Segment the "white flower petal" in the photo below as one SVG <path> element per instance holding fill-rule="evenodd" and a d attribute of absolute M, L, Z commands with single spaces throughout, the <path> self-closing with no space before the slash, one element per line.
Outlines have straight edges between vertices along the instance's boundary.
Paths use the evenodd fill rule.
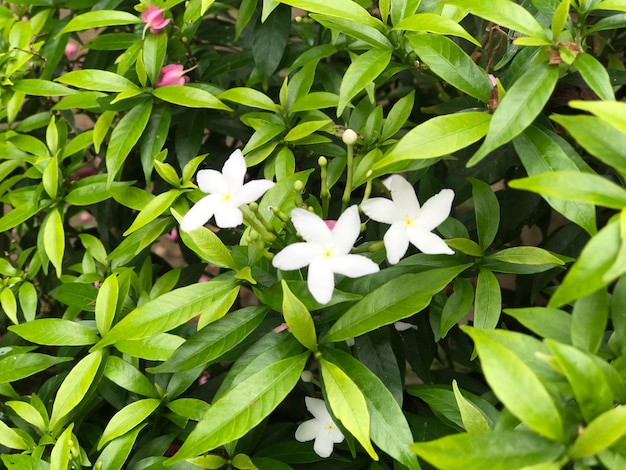
<path fill-rule="evenodd" d="M 396 264 L 407 251 L 409 244 L 409 240 L 405 224 L 403 223 L 397 223 L 392 225 L 383 237 L 384 244 L 387 252 L 387 259 L 390 264 Z"/>
<path fill-rule="evenodd" d="M 423 205 L 417 222 L 421 228 L 430 232 L 448 218 L 451 211 L 453 201 L 455 194 L 451 189 L 444 189 L 429 199 Z"/>
<path fill-rule="evenodd" d="M 412 185 L 405 179 L 401 176 L 396 174 L 391 176 L 391 193 L 393 201 L 401 211 L 405 214 L 417 215 L 420 205 Z"/>
<path fill-rule="evenodd" d="M 333 257 L 330 261 L 333 272 L 352 278 L 354 278 L 374 273 L 379 271 L 379 266 L 368 258 L 362 255 L 349 254 L 343 256 Z"/>
<path fill-rule="evenodd" d="M 189 232 L 199 228 L 206 224 L 213 215 L 215 206 L 216 197 L 220 196 L 210 195 L 202 198 L 184 215 L 180 225 L 182 231 Z"/>
<path fill-rule="evenodd" d="M 291 219 L 297 231 L 303 238 L 306 241 L 322 247 L 332 247 L 333 239 L 331 231 L 321 218 L 315 214 L 303 209 L 296 208 L 291 211 Z"/>
<path fill-rule="evenodd" d="M 299 442 L 303 442 L 312 440 L 316 438 L 324 429 L 324 424 L 320 420 L 316 419 L 310 419 L 300 424 L 296 430 L 295 437 Z"/>
<path fill-rule="evenodd" d="M 200 170 L 197 174 L 196 178 L 198 186 L 203 193 L 212 194 L 223 194 L 229 191 L 228 184 L 226 180 L 220 172 L 212 169 Z"/>
<path fill-rule="evenodd" d="M 328 411 L 324 400 L 307 396 L 305 399 L 305 404 L 308 410 L 314 417 L 323 422 L 333 421 Z"/>
<path fill-rule="evenodd" d="M 428 231 L 413 227 L 408 230 L 408 236 L 411 243 L 424 253 L 429 254 L 447 254 L 451 255 L 455 253 L 440 237 Z"/>
<path fill-rule="evenodd" d="M 238 206 L 245 204 L 248 204 L 255 201 L 261 197 L 264 193 L 275 185 L 275 183 L 268 180 L 263 179 L 259 180 L 254 180 L 247 183 L 240 188 L 237 192 L 233 194 L 233 203 Z"/>
<path fill-rule="evenodd" d="M 241 210 L 237 207 L 231 204 L 219 203 L 215 209 L 215 222 L 218 227 L 223 228 L 233 228 L 238 226 L 243 223 L 243 214 Z"/>
<path fill-rule="evenodd" d="M 332 439 L 334 443 L 339 443 L 343 442 L 344 438 L 344 436 L 337 426 L 333 421 L 333 427 L 329 431 L 331 438 Z"/>
<path fill-rule="evenodd" d="M 287 271 L 299 269 L 310 264 L 313 257 L 319 254 L 319 248 L 312 247 L 309 243 L 299 242 L 288 246 L 275 255 L 272 261 L 273 266 L 283 271 Z"/>
<path fill-rule="evenodd" d="M 247 169 L 244 157 L 240 149 L 236 149 L 228 158 L 223 166 L 222 173 L 228 185 L 230 191 L 234 193 L 242 187 Z"/>
<path fill-rule="evenodd" d="M 332 231 L 333 245 L 333 251 L 338 255 L 344 255 L 350 252 L 353 247 L 360 232 L 360 227 L 361 223 L 357 206 L 353 205 L 343 212 L 337 221 Z"/>
<path fill-rule="evenodd" d="M 315 440 L 313 448 L 317 455 L 321 457 L 325 458 L 329 457 L 332 453 L 333 449 L 333 441 L 328 434 L 319 434 Z"/>
<path fill-rule="evenodd" d="M 321 304 L 326 304 L 331 300 L 334 287 L 334 275 L 330 265 L 325 258 L 318 256 L 312 259 L 309 265 L 307 284 L 310 292 L 316 301 Z"/>
<path fill-rule="evenodd" d="M 385 198 L 373 198 L 367 200 L 361 204 L 361 208 L 367 217 L 378 222 L 389 224 L 391 224 L 400 217 L 400 215 L 393 201 Z"/>

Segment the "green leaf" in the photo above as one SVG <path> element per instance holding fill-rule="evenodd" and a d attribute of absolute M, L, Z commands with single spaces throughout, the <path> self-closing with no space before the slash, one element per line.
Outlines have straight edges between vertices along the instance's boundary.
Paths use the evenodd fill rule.
<path fill-rule="evenodd" d="M 282 308 L 285 320 L 291 332 L 303 346 L 313 351 L 317 351 L 317 342 L 315 326 L 311 315 L 306 307 L 290 290 L 285 280 L 281 280 L 283 296 Z"/>
<path fill-rule="evenodd" d="M 385 325 L 390 324 L 419 312 L 431 303 L 432 296 L 444 289 L 448 283 L 471 265 L 467 264 L 448 268 L 434 269 L 415 274 L 406 274 L 397 277 L 370 292 L 339 318 L 320 342 L 338 342 L 363 334 Z"/>
<path fill-rule="evenodd" d="M 594 420 L 580 433 L 568 452 L 568 456 L 573 459 L 583 458 L 592 456 L 611 446 L 626 434 L 626 407 L 621 406 L 612 409 L 599 416 Z"/>
<path fill-rule="evenodd" d="M 591 356 L 575 347 L 549 340 L 545 340 L 547 345 L 556 359 L 560 372 L 564 374 L 571 386 L 577 403 L 586 422 L 590 422 L 600 415 L 613 407 L 613 394 L 604 373 Z"/>
<path fill-rule="evenodd" d="M 146 225 L 161 215 L 171 207 L 181 193 L 181 191 L 177 189 L 172 189 L 154 197 L 141 211 L 137 216 L 131 225 L 122 235 L 127 236 Z"/>
<path fill-rule="evenodd" d="M 0 293 L 0 305 L 5 315 L 16 325 L 19 323 L 17 316 L 17 303 L 15 295 L 9 287 L 4 287 Z"/>
<path fill-rule="evenodd" d="M 626 3 L 622 0 L 603 0 L 593 6 L 593 9 L 608 10 L 626 11 Z M 595 3 L 597 2 L 592 2 Z"/>
<path fill-rule="evenodd" d="M 303 122 L 297 125 L 290 130 L 284 138 L 285 141 L 288 142 L 296 141 L 300 139 L 304 138 L 325 127 L 332 123 L 332 120 L 317 120 L 311 121 Z"/>
<path fill-rule="evenodd" d="M 279 108 L 267 95 L 255 89 L 243 87 L 232 87 L 218 95 L 219 99 L 233 102 L 242 105 L 255 108 L 262 109 L 273 112 L 277 112 Z"/>
<path fill-rule="evenodd" d="M 552 440 L 559 441 L 563 439 L 563 423 L 557 407 L 546 388 L 529 365 L 503 343 L 500 337 L 516 342 L 516 335 L 522 334 L 501 330 L 485 330 L 466 327 L 462 327 L 474 340 L 485 378 L 495 394 L 511 413 L 536 432 Z"/>
<path fill-rule="evenodd" d="M 135 367 L 123 359 L 116 356 L 109 356 L 104 372 L 105 377 L 123 389 L 130 391 L 139 395 L 156 398 L 157 394 L 154 386 L 150 380 L 145 376 Z"/>
<path fill-rule="evenodd" d="M 457 278 L 454 283 L 454 291 L 447 300 L 443 308 L 441 315 L 439 337 L 445 337 L 449 330 L 468 313 L 472 305 L 474 293 L 471 283 L 463 278 Z"/>
<path fill-rule="evenodd" d="M 575 101 L 577 100 L 568 102 L 570 107 L 590 112 L 623 133 L 626 133 L 626 103 L 614 101 Z"/>
<path fill-rule="evenodd" d="M 18 325 L 9 326 L 9 330 L 21 337 L 33 343 L 50 346 L 78 346 L 95 344 L 99 338 L 91 329 L 80 323 L 68 320 L 53 318 L 43 318 Z"/>
<path fill-rule="evenodd" d="M 234 386 L 212 404 L 205 416 L 191 432 L 179 450 L 167 463 L 172 464 L 200 454 L 240 438 L 257 425 L 276 408 L 296 385 L 309 356 L 308 352 L 295 356 L 291 356 L 268 365 L 259 370 Z"/>
<path fill-rule="evenodd" d="M 66 87 L 57 83 L 51 81 L 38 79 L 22 79 L 13 86 L 13 90 L 32 96 L 48 96 L 53 97 L 66 96 L 79 93 L 78 91 Z"/>
<path fill-rule="evenodd" d="M 378 49 L 386 49 L 393 50 L 393 46 L 387 37 L 376 28 L 357 21 L 334 17 L 329 17 L 324 15 L 314 14 L 310 14 L 311 18 L 336 34 L 340 32 L 346 35 L 360 40 L 368 44 L 373 48 Z"/>
<path fill-rule="evenodd" d="M 543 127 L 532 125 L 513 140 L 514 147 L 529 176 L 533 176 L 563 170 L 580 171 L 576 164 L 563 150 L 550 134 Z M 562 215 L 580 226 L 590 234 L 596 233 L 596 227 L 595 208 L 590 204 L 556 198 L 542 194 L 547 203 Z"/>
<path fill-rule="evenodd" d="M 172 85 L 155 88 L 151 93 L 156 97 L 164 101 L 189 108 L 208 108 L 229 111 L 233 110 L 223 103 L 211 93 L 203 89 L 197 88 L 190 86 L 182 86 Z"/>
<path fill-rule="evenodd" d="M 526 8 L 509 0 L 481 0 L 479 3 L 472 0 L 451 0 L 447 3 L 463 8 L 468 9 L 472 14 L 480 17 L 499 25 L 522 33 L 532 37 L 549 40 L 544 28 Z"/>
<path fill-rule="evenodd" d="M 368 11 L 357 3 L 351 0 L 334 0 L 330 5 L 328 1 L 322 0 L 281 0 L 282 3 L 313 13 L 320 13 L 332 17 L 336 17 L 358 22 L 382 30 L 385 28 L 380 21 L 372 16 Z"/>
<path fill-rule="evenodd" d="M 612 182 L 607 178 L 595 174 L 570 171 L 558 171 L 539 174 L 534 176 L 511 181 L 510 187 L 527 190 L 559 199 L 583 202 L 616 209 L 623 209 L 626 205 L 626 189 Z"/>
<path fill-rule="evenodd" d="M 37 373 L 46 370 L 54 365 L 73 360 L 69 357 L 58 357 L 35 353 L 28 353 L 24 354 L 15 354 L 4 357 L 0 360 L 0 384 L 11 383 L 33 375 Z"/>
<path fill-rule="evenodd" d="M 482 45 L 461 26 L 456 22 L 449 18 L 435 14 L 429 13 L 419 13 L 405 18 L 395 25 L 394 29 L 418 32 L 423 32 L 434 33 L 442 35 L 451 35 L 461 37 L 482 48 Z"/>
<path fill-rule="evenodd" d="M 28 322 L 33 321 L 36 317 L 38 301 L 38 295 L 36 289 L 32 283 L 28 282 L 23 282 L 20 286 L 18 293 L 21 309 L 25 319 Z"/>
<path fill-rule="evenodd" d="M 107 182 L 108 188 L 112 185 L 115 177 L 122 167 L 131 150 L 139 140 L 149 120 L 152 108 L 152 101 L 145 101 L 130 110 L 118 123 L 113 130 L 110 139 L 106 154 Z"/>
<path fill-rule="evenodd" d="M 553 38 L 557 38 L 561 32 L 563 32 L 565 26 L 570 14 L 570 0 L 562 0 L 555 10 L 552 19 L 551 29 Z"/>
<path fill-rule="evenodd" d="M 594 92 L 603 100 L 614 100 L 615 97 L 608 72 L 602 64 L 590 54 L 585 53 L 581 53 L 577 55 L 573 64 L 581 75 L 583 79 L 591 89 Z"/>
<path fill-rule="evenodd" d="M 44 247 L 46 254 L 55 268 L 57 275 L 60 278 L 62 274 L 63 264 L 63 257 L 65 250 L 65 234 L 63 224 L 63 219 L 61 213 L 62 208 L 58 208 L 51 211 L 45 220 L 42 227 L 44 240 Z"/>
<path fill-rule="evenodd" d="M 449 38 L 435 34 L 412 34 L 408 38 L 412 48 L 419 57 L 436 75 L 463 92 L 485 103 L 490 99 L 492 86 L 485 70 L 477 65 L 468 54 Z"/>
<path fill-rule="evenodd" d="M 484 415 L 480 411 L 480 410 L 461 394 L 456 380 L 453 380 L 452 385 L 456 401 L 465 430 L 470 433 L 479 432 L 487 432 L 491 430 L 488 422 Z"/>
<path fill-rule="evenodd" d="M 28 445 L 24 440 L 14 429 L 10 428 L 5 424 L 4 420 L 0 420 L 0 445 L 7 447 L 11 449 L 21 450 L 25 450 L 30 449 Z"/>
<path fill-rule="evenodd" d="M 417 455 L 442 470 L 483 470 L 487 467 L 491 470 L 510 470 L 514 468 L 531 468 L 531 466 L 554 461 L 565 451 L 565 446 L 559 443 L 551 442 L 532 432 L 520 430 L 512 431 L 507 430 L 494 432 L 453 434 L 433 441 L 415 443 L 410 447 Z"/>
<path fill-rule="evenodd" d="M 188 247 L 202 259 L 209 263 L 219 267 L 236 268 L 235 263 L 228 249 L 214 232 L 204 227 L 188 232 L 180 232 L 181 239 L 185 244 Z M 179 223 L 182 218 L 174 209 L 170 210 Z"/>
<path fill-rule="evenodd" d="M 572 311 L 571 332 L 571 344 L 579 348 L 592 353 L 596 353 L 600 347 L 603 340 L 608 318 L 608 313 L 607 294 L 606 289 L 599 289 L 593 293 L 579 298 L 576 302 Z"/>
<path fill-rule="evenodd" d="M 58 190 L 59 180 L 59 174 L 58 159 L 56 155 L 49 159 L 43 172 L 43 176 L 42 181 L 44 189 L 51 199 L 56 199 Z M 56 135 L 56 131 L 54 134 Z"/>
<path fill-rule="evenodd" d="M 144 423 L 131 431 L 118 438 L 111 441 L 102 452 L 99 456 L 95 465 L 101 464 L 101 469 L 114 470 L 121 470 L 133 447 L 139 433 L 148 423 Z"/>
<path fill-rule="evenodd" d="M 158 366 L 147 369 L 151 373 L 171 373 L 188 370 L 207 365 L 235 347 L 256 330 L 268 312 L 268 308 L 264 306 L 256 306 L 239 309 L 214 322 L 208 327 L 200 330 L 185 341 L 166 362 Z"/>
<path fill-rule="evenodd" d="M 263 23 L 257 24 L 254 30 L 251 50 L 257 70 L 264 83 L 267 83 L 280 64 L 287 44 L 291 27 L 291 9 L 281 4 L 279 7 L 272 11 Z"/>
<path fill-rule="evenodd" d="M 115 316 L 118 299 L 119 289 L 116 274 L 113 274 L 106 278 L 100 287 L 98 293 L 95 306 L 95 316 L 96 324 L 101 335 L 105 335 L 109 331 Z"/>
<path fill-rule="evenodd" d="M 8 401 L 4 404 L 13 410 L 18 416 L 39 429 L 42 433 L 46 433 L 47 426 L 46 422 L 40 412 L 31 404 L 21 401 Z"/>
<path fill-rule="evenodd" d="M 381 139 L 384 141 L 394 136 L 406 123 L 414 107 L 415 91 L 411 91 L 411 92 L 399 100 L 392 108 L 384 121 Z"/>
<path fill-rule="evenodd" d="M 466 254 L 476 257 L 484 257 L 484 252 L 478 244 L 472 240 L 467 238 L 453 238 L 451 239 L 446 239 L 446 244 L 456 251 L 459 251 Z"/>
<path fill-rule="evenodd" d="M 558 67 L 543 63 L 538 63 L 517 79 L 504 96 L 493 114 L 485 141 L 466 165 L 473 166 L 484 158 L 491 152 L 520 134 L 531 124 L 544 108 L 554 89 L 559 76 L 559 71 Z"/>
<path fill-rule="evenodd" d="M 378 447 L 407 467 L 412 470 L 419 470 L 420 466 L 408 448 L 413 440 L 410 429 L 400 406 L 383 382 L 364 365 L 350 355 L 337 349 L 323 348 L 323 357 L 331 361 L 342 369 L 350 378 L 362 393 L 365 399 L 371 422 L 370 431 L 372 440 Z"/>
<path fill-rule="evenodd" d="M 86 69 L 71 71 L 54 80 L 65 84 L 88 90 L 110 92 L 123 92 L 128 90 L 137 91 L 142 90 L 136 85 L 124 77 L 115 73 L 103 70 Z"/>
<path fill-rule="evenodd" d="M 542 307 L 531 307 L 527 308 L 503 309 L 504 313 L 514 318 L 524 326 L 541 337 L 555 340 L 567 344 L 571 344 L 571 326 L 572 320 L 570 314 L 558 309 Z"/>
<path fill-rule="evenodd" d="M 69 465 L 71 450 L 72 449 L 77 447 L 72 438 L 73 436 L 72 431 L 75 423 L 71 423 L 61 434 L 54 445 L 50 456 L 51 470 L 62 469 L 67 469 Z"/>
<path fill-rule="evenodd" d="M 500 316 L 502 305 L 502 297 L 500 285 L 495 275 L 488 269 L 481 268 L 479 272 L 476 284 L 474 315 L 474 326 L 478 328 L 492 329 L 497 326 Z"/>
<path fill-rule="evenodd" d="M 144 421 L 147 417 L 151 415 L 161 403 L 159 399 L 152 398 L 148 398 L 131 403 L 120 410 L 111 418 L 103 432 L 96 449 L 100 450 L 106 443 L 125 434 Z"/>
<path fill-rule="evenodd" d="M 167 47 L 168 38 L 166 34 L 147 34 L 144 39 L 143 42 L 142 58 L 145 65 L 147 74 L 153 86 L 156 86 L 160 71 L 163 65 Z"/>
<path fill-rule="evenodd" d="M 92 385 L 96 376 L 103 358 L 103 351 L 97 351 L 86 356 L 77 363 L 67 375 L 61 384 L 57 392 L 53 405 L 50 421 L 50 429 L 54 431 L 58 431 L 58 426 L 67 421 L 69 417 L 69 413 L 82 401 Z"/>
<path fill-rule="evenodd" d="M 367 84 L 373 81 L 385 70 L 391 59 L 391 51 L 388 49 L 371 49 L 357 57 L 350 65 L 344 73 L 340 88 L 339 97 L 339 102 L 337 106 L 337 116 L 341 115 L 352 98 L 365 88 Z"/>
<path fill-rule="evenodd" d="M 614 127 L 602 120 L 594 116 L 582 115 L 573 116 L 565 115 L 552 115 L 551 118 L 566 129 L 586 151 L 604 163 L 612 167 L 622 174 L 626 174 L 626 156 L 623 150 L 626 146 L 626 133 L 621 132 Z"/>
<path fill-rule="evenodd" d="M 373 460 L 379 460 L 370 440 L 370 417 L 365 399 L 359 388 L 341 368 L 319 357 L 326 399 L 334 415 L 342 424 L 360 443 Z"/>
<path fill-rule="evenodd" d="M 490 260 L 494 260 L 514 264 L 539 265 L 544 265 L 549 264 L 557 266 L 561 266 L 566 263 L 548 251 L 541 248 L 529 246 L 519 247 L 507 248 L 494 253 L 486 257 Z"/>
<path fill-rule="evenodd" d="M 144 338 L 168 331 L 187 322 L 192 318 L 211 308 L 213 303 L 229 293 L 237 284 L 233 282 L 214 279 L 208 282 L 196 284 L 180 288 L 158 297 L 143 304 L 132 311 L 113 327 L 93 349 L 95 351 L 117 342 Z"/>
<path fill-rule="evenodd" d="M 491 115 L 481 112 L 465 112 L 434 117 L 414 128 L 401 138 L 398 144 L 373 165 L 372 170 L 381 170 L 403 160 L 418 160 L 435 158 L 450 154 L 466 147 L 477 141 L 487 133 Z"/>
<path fill-rule="evenodd" d="M 99 10 L 92 11 L 78 15 L 71 19 L 69 23 L 56 35 L 58 37 L 65 33 L 109 26 L 114 26 L 132 24 L 139 24 L 143 22 L 139 17 L 127 12 L 116 10 Z"/>
<path fill-rule="evenodd" d="M 137 340 L 121 340 L 115 343 L 115 347 L 121 352 L 130 356 L 153 361 L 165 361 L 170 358 L 173 353 L 184 343 L 184 339 L 175 335 L 166 333 L 163 333 Z"/>
<path fill-rule="evenodd" d="M 473 178 L 468 178 L 472 186 L 472 194 L 474 201 L 474 206 L 476 222 L 480 248 L 484 251 L 490 247 L 494 240 L 499 228 L 500 218 L 500 207 L 496 195 L 488 184 L 480 180 Z"/>

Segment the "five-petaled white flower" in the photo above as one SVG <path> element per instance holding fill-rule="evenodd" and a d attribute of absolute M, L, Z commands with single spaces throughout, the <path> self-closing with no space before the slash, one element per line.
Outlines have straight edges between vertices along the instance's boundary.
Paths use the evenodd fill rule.
<path fill-rule="evenodd" d="M 332 230 L 328 226 L 320 217 L 303 209 L 295 208 L 291 213 L 291 219 L 298 232 L 305 241 L 292 244 L 286 247 L 273 258 L 273 265 L 277 268 L 283 270 L 295 270 L 308 265 L 308 288 L 315 300 L 321 304 L 328 303 L 331 299 L 334 286 L 334 273 L 354 278 L 379 271 L 378 265 L 363 255 L 349 254 L 360 232 L 360 220 L 357 206 L 351 206 L 340 216 Z"/>
<path fill-rule="evenodd" d="M 334 443 L 341 443 L 345 438 L 334 422 L 327 410 L 323 400 L 309 397 L 305 397 L 306 406 L 309 411 L 314 417 L 314 419 L 308 420 L 300 424 L 295 433 L 295 438 L 301 442 L 309 441 L 314 439 L 314 451 L 321 457 L 325 458 L 330 456 L 333 450 Z"/>
<path fill-rule="evenodd" d="M 367 200 L 360 206 L 366 215 L 373 220 L 392 225 L 383 237 L 389 263 L 396 264 L 406 252 L 410 242 L 425 254 L 454 254 L 453 250 L 449 248 L 441 238 L 431 232 L 449 216 L 455 193 L 449 189 L 444 189 L 432 197 L 421 207 L 411 184 L 399 175 L 392 175 L 388 182 L 392 200 L 384 198 L 375 198 Z"/>
<path fill-rule="evenodd" d="M 271 181 L 263 179 L 251 181 L 244 184 L 246 169 L 245 160 L 240 150 L 238 149 L 233 152 L 225 163 L 221 173 L 213 169 L 199 171 L 197 175 L 197 182 L 201 191 L 210 194 L 200 200 L 186 213 L 181 222 L 181 228 L 185 233 L 194 230 L 204 225 L 214 215 L 216 225 L 221 228 L 231 228 L 243 224 L 243 214 L 239 207 L 255 201 L 275 184 Z"/>

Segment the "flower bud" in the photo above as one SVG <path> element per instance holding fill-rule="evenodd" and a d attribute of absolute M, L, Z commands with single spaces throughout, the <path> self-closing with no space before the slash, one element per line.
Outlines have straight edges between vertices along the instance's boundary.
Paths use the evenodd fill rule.
<path fill-rule="evenodd" d="M 349 128 L 346 128 L 342 135 L 342 139 L 345 145 L 353 145 L 357 142 L 358 137 L 357 133 L 353 130 Z"/>

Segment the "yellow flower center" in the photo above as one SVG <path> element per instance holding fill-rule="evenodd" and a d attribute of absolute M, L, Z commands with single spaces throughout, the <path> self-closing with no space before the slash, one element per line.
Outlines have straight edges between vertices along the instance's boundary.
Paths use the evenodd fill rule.
<path fill-rule="evenodd" d="M 414 219 L 408 216 L 406 216 L 404 220 L 406 225 L 410 227 L 411 226 L 413 226 L 415 222 Z"/>
<path fill-rule="evenodd" d="M 222 197 L 223 202 L 229 202 L 231 198 L 231 194 L 229 193 L 225 193 L 227 194 L 223 194 Z"/>
<path fill-rule="evenodd" d="M 331 258 L 333 255 L 333 253 L 331 249 L 325 249 L 323 253 L 323 256 L 326 258 Z"/>
<path fill-rule="evenodd" d="M 334 425 L 332 423 L 328 423 L 326 426 L 327 431 L 329 431 L 329 432 L 333 430 L 334 429 Z"/>

